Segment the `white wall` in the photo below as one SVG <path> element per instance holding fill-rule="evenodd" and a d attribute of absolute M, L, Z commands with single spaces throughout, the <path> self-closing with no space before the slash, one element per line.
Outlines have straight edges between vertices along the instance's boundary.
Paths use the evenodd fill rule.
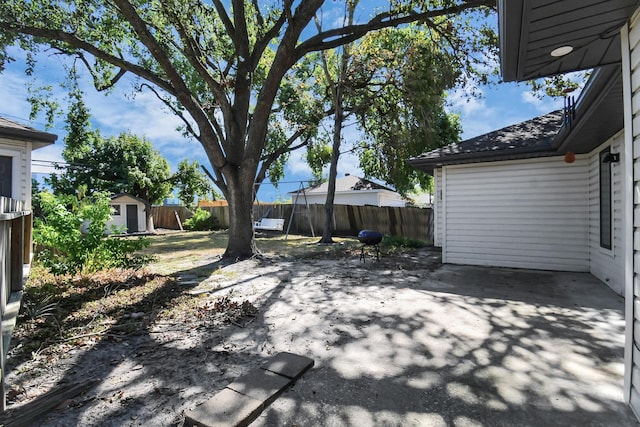
<path fill-rule="evenodd" d="M 378 198 L 378 206 L 393 207 L 406 207 L 406 201 L 397 193 L 386 190 L 383 190 L 378 193 L 379 197 Z"/>
<path fill-rule="evenodd" d="M 361 190 L 350 192 L 339 192 L 335 194 L 334 204 L 358 206 L 370 205 L 371 206 L 405 206 L 405 202 L 395 193 L 387 191 L 371 190 Z M 326 194 L 306 194 L 307 204 L 324 204 L 326 201 Z M 302 194 L 298 197 L 297 204 L 303 204 L 306 202 Z M 296 201 L 295 193 L 292 197 L 292 202 Z"/>
<path fill-rule="evenodd" d="M 622 160 L 618 163 L 612 163 L 612 220 L 613 224 L 612 245 L 611 250 L 600 247 L 600 192 L 599 153 L 608 146 L 612 153 L 621 153 L 625 135 L 621 132 L 591 152 L 589 156 L 589 232 L 590 270 L 592 274 L 604 282 L 621 296 L 624 292 L 624 255 L 622 228 L 622 193 L 623 189 Z"/>
<path fill-rule="evenodd" d="M 0 138 L 0 156 L 13 157 L 12 168 L 12 198 L 16 200 L 20 200 L 25 202 L 25 209 L 31 209 L 31 159 L 32 143 L 27 141 L 17 140 L 6 138 Z"/>
<path fill-rule="evenodd" d="M 588 165 L 585 156 L 579 158 L 572 164 L 568 164 L 560 157 L 486 163 L 443 167 L 440 181 L 442 188 L 441 215 L 443 262 L 465 264 L 567 271 L 589 271 L 588 226 Z"/>

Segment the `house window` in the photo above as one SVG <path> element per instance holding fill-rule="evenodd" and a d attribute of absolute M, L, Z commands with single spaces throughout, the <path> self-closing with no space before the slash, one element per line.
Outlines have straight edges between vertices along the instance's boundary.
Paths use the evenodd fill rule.
<path fill-rule="evenodd" d="M 600 184 L 599 188 L 600 198 L 600 246 L 607 249 L 612 249 L 612 208 L 611 161 L 605 161 L 605 157 L 610 153 L 610 148 L 606 148 L 600 152 L 599 159 Z"/>
<path fill-rule="evenodd" d="M 120 216 L 121 214 L 121 205 L 111 205 L 112 212 L 112 216 Z"/>
<path fill-rule="evenodd" d="M 0 156 L 0 196 L 12 198 L 12 166 L 13 158 L 8 156 Z"/>

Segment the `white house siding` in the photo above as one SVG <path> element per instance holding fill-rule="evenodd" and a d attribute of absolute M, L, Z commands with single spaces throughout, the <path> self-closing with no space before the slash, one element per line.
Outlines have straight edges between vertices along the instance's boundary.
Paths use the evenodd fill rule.
<path fill-rule="evenodd" d="M 26 209 L 30 209 L 31 195 L 31 157 L 32 143 L 27 141 L 4 138 L 0 138 L 0 156 L 13 157 L 12 166 L 12 199 L 24 201 L 26 205 Z"/>
<path fill-rule="evenodd" d="M 625 142 L 625 153 L 634 161 L 625 162 L 625 167 L 630 167 L 627 173 L 631 178 L 631 185 L 627 187 L 627 193 L 632 200 L 628 201 L 627 206 L 633 211 L 626 214 L 625 233 L 632 233 L 632 243 L 626 246 L 629 252 L 633 251 L 633 259 L 627 259 L 626 280 L 628 282 L 626 294 L 627 338 L 628 345 L 625 351 L 626 370 L 625 375 L 625 396 L 629 399 L 630 405 L 636 415 L 640 417 L 640 312 L 640 236 L 640 26 L 637 9 L 627 29 L 623 28 L 622 47 L 623 76 L 625 87 L 625 131 L 628 132 Z"/>
<path fill-rule="evenodd" d="M 358 206 L 405 206 L 404 200 L 399 203 L 393 192 L 384 193 L 383 191 L 375 190 L 356 190 L 358 191 L 342 192 L 336 193 L 334 197 L 334 204 Z M 326 201 L 326 193 L 320 194 L 307 194 L 306 199 L 308 204 L 324 204 Z M 300 194 L 297 199 L 297 204 L 304 204 L 305 200 L 304 195 Z M 294 203 L 296 199 L 295 193 L 292 197 Z"/>
<path fill-rule="evenodd" d="M 392 192 L 387 190 L 379 191 L 378 202 L 378 206 L 393 207 L 406 207 L 406 201 L 397 193 Z"/>
<path fill-rule="evenodd" d="M 611 250 L 600 247 L 600 191 L 599 154 L 605 147 L 610 147 L 612 153 L 621 153 L 624 140 L 624 134 L 620 133 L 590 153 L 589 162 L 589 237 L 590 259 L 590 270 L 592 274 L 604 282 L 618 294 L 623 295 L 624 291 L 624 267 L 622 225 L 623 218 L 622 193 L 623 187 L 622 182 L 623 176 L 621 163 L 612 163 L 612 221 L 613 229 Z"/>
<path fill-rule="evenodd" d="M 571 164 L 565 163 L 562 157 L 444 167 L 442 215 L 446 220 L 443 225 L 443 261 L 450 263 L 565 271 L 589 271 L 588 228 L 588 166 L 585 158 L 580 158 Z"/>
<path fill-rule="evenodd" d="M 434 170 L 434 184 L 435 198 L 433 206 L 434 212 L 434 245 L 441 248 L 443 244 L 443 218 L 442 193 L 443 171 L 441 167 Z"/>

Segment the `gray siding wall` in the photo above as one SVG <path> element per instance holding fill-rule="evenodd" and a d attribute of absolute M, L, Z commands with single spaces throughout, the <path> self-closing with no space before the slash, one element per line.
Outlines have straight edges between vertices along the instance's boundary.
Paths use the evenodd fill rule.
<path fill-rule="evenodd" d="M 435 192 L 435 197 L 433 205 L 434 213 L 434 245 L 441 248 L 443 244 L 443 226 L 442 185 L 443 175 L 442 168 L 438 168 L 434 170 Z"/>
<path fill-rule="evenodd" d="M 622 197 L 623 185 L 622 163 L 612 163 L 612 221 L 613 225 L 612 246 L 611 250 L 605 249 L 600 246 L 600 195 L 599 152 L 609 146 L 612 153 L 621 153 L 624 140 L 624 134 L 620 133 L 590 153 L 589 164 L 589 237 L 590 265 L 591 273 L 604 282 L 618 294 L 624 295 L 624 267 L 623 228 L 622 224 L 623 218 L 623 201 Z"/>
<path fill-rule="evenodd" d="M 631 71 L 630 81 L 631 111 L 631 126 L 626 128 L 631 130 L 633 139 L 631 152 L 633 159 L 632 171 L 633 201 L 632 225 L 633 233 L 633 291 L 632 295 L 633 301 L 626 314 L 633 319 L 631 330 L 632 343 L 631 347 L 630 400 L 630 404 L 636 415 L 640 415 L 640 351 L 639 347 L 640 341 L 640 215 L 640 24 L 638 20 L 638 10 L 630 23 L 629 34 L 629 64 L 627 69 Z M 622 54 L 628 54 L 624 50 Z"/>
<path fill-rule="evenodd" d="M 442 188 L 443 250 L 443 261 L 450 263 L 565 271 L 589 271 L 588 162 L 585 157 L 579 158 L 572 164 L 565 163 L 562 157 L 443 167 Z"/>

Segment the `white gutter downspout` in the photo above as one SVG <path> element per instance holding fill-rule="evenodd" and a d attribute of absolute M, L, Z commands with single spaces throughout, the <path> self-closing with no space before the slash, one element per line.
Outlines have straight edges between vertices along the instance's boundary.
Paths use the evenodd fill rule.
<path fill-rule="evenodd" d="M 633 169 L 633 120 L 631 75 L 629 31 L 629 25 L 627 24 L 621 28 L 621 49 L 623 88 L 624 116 L 624 138 L 622 160 L 623 189 L 622 193 L 623 219 L 622 223 L 623 229 L 622 235 L 624 275 L 625 317 L 624 377 L 624 401 L 630 403 L 631 397 L 634 337 L 634 310 L 633 261 L 634 257 L 633 198 L 633 186 L 634 182 Z M 637 13 L 632 17 L 631 22 L 636 21 Z"/>

